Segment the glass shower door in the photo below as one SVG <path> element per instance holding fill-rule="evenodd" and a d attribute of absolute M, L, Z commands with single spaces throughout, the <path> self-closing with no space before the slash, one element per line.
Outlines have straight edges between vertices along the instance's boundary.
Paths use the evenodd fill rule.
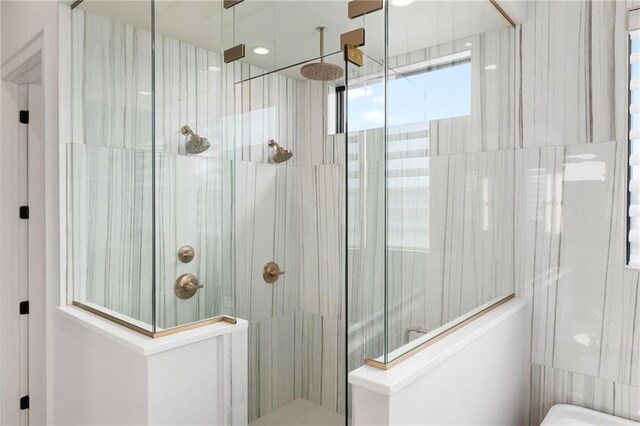
<path fill-rule="evenodd" d="M 346 342 L 344 260 L 344 229 L 343 188 L 344 135 L 339 126 L 337 98 L 344 85 L 340 35 L 350 29 L 344 1 L 242 1 L 223 11 L 224 47 L 231 61 L 225 66 L 232 70 L 233 113 L 235 157 L 233 163 L 236 170 L 236 195 L 235 236 L 237 257 L 236 280 L 237 315 L 249 321 L 249 421 L 295 424 L 294 414 L 299 412 L 321 424 L 344 425 L 346 378 L 345 353 Z"/>

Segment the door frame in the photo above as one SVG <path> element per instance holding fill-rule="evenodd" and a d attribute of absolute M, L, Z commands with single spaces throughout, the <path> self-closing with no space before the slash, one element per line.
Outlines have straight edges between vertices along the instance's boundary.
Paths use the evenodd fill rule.
<path fill-rule="evenodd" d="M 54 19 L 35 37 L 26 43 L 15 55 L 4 62 L 0 67 L 0 79 L 11 84 L 35 84 L 40 86 L 30 108 L 33 112 L 29 122 L 30 146 L 28 157 L 29 175 L 30 216 L 28 223 L 30 238 L 28 259 L 31 278 L 28 284 L 29 305 L 28 326 L 30 405 L 28 416 L 29 424 L 49 424 L 53 417 L 52 388 L 53 341 L 52 334 L 55 307 L 61 305 L 59 244 L 58 109 L 58 25 L 58 21 Z M 18 177 L 12 173 L 16 168 L 0 167 L 0 234 L 9 236 L 0 240 L 0 291 L 4 291 L 12 282 L 11 272 L 5 276 L 6 266 L 16 259 L 12 250 L 18 243 L 15 230 L 19 204 L 14 190 Z M 0 132 L 0 163 L 7 164 L 16 158 L 18 145 L 10 140 L 10 128 Z M 17 313 L 16 300 L 0 303 L 0 318 Z M 0 381 L 0 393 L 10 392 L 9 385 Z M 10 368 L 0 357 L 0 370 Z M 0 339 L 0 354 L 3 343 Z M 6 415 L 0 412 L 0 419 Z M 2 98 L 3 108 L 6 101 Z M 4 126 L 9 121 L 3 120 Z M 19 124 L 17 117 L 14 123 Z"/>

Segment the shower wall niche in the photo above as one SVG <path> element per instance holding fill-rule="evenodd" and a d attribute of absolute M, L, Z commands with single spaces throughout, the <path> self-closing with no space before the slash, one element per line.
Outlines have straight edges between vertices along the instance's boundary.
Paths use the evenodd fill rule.
<path fill-rule="evenodd" d="M 223 111 L 225 73 L 219 48 L 208 48 L 169 36 L 181 36 L 167 20 L 176 10 L 176 4 L 160 3 L 152 10 L 152 2 L 127 2 L 126 6 L 113 7 L 107 2 L 85 0 L 72 10 L 72 139 L 63 143 L 66 167 L 67 259 L 67 278 L 73 303 L 102 314 L 106 314 L 149 334 L 165 333 L 174 328 L 203 321 L 234 320 L 232 213 L 233 168 L 231 162 L 233 147 L 224 136 L 225 126 Z M 214 28 L 222 7 L 219 3 L 199 4 L 197 13 L 206 13 Z M 197 141 L 209 149 L 201 153 L 189 152 Z M 192 260 L 180 259 L 179 251 L 192 248 Z M 179 297 L 175 286 L 185 285 L 189 298 Z M 183 134 L 182 127 L 187 125 L 194 134 Z"/>

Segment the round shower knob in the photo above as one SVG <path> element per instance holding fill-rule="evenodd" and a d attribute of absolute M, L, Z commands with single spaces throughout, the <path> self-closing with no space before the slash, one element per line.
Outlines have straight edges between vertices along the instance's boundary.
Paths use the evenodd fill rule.
<path fill-rule="evenodd" d="M 174 292 L 178 298 L 183 299 L 188 299 L 192 297 L 196 294 L 198 289 L 203 288 L 203 285 L 199 284 L 198 278 L 194 275 L 189 273 L 186 273 L 179 276 L 176 281 L 174 287 Z"/>
<path fill-rule="evenodd" d="M 263 269 L 263 278 L 267 283 L 272 284 L 277 280 L 280 275 L 284 274 L 284 271 L 281 271 L 278 264 L 270 260 Z"/>
<path fill-rule="evenodd" d="M 183 263 L 188 263 L 192 261 L 195 256 L 195 251 L 192 246 L 187 245 L 183 245 L 185 246 L 180 247 L 178 251 L 178 259 Z"/>

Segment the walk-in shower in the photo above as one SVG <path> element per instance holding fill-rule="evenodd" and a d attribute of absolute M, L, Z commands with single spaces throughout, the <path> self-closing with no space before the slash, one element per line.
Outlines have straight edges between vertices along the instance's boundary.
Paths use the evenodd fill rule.
<path fill-rule="evenodd" d="M 514 30 L 490 1 L 271 1 L 189 2 L 179 1 L 115 3 L 85 0 L 73 9 L 73 139 L 62 144 L 65 153 L 67 278 L 73 303 L 154 336 L 211 321 L 249 320 L 247 419 L 258 424 L 285 424 L 300 415 L 324 424 L 343 424 L 349 420 L 348 372 L 365 364 L 388 370 L 444 333 L 472 320 L 513 293 L 514 193 Z"/>

